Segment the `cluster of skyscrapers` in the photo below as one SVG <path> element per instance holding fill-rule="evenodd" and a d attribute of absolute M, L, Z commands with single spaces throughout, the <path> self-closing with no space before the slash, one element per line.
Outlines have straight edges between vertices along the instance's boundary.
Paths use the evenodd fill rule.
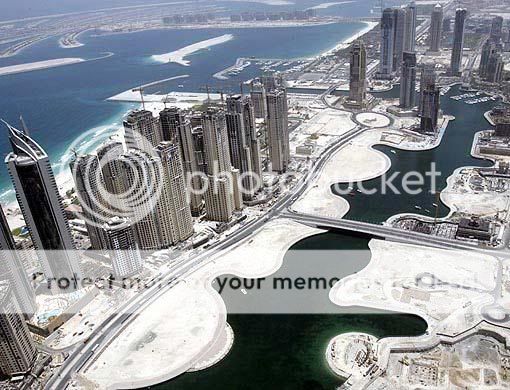
<path fill-rule="evenodd" d="M 493 83 L 500 83 L 503 78 L 504 63 L 502 55 L 503 47 L 502 36 L 503 38 L 503 19 L 500 15 L 493 18 L 491 26 L 490 35 L 484 43 L 482 49 L 479 70 L 479 76 L 482 81 Z"/>
<path fill-rule="evenodd" d="M 416 27 L 417 11 L 415 3 L 413 2 L 404 8 L 388 8 L 383 11 L 381 22 L 381 42 L 380 67 L 377 76 L 381 79 L 393 79 L 394 76 L 400 74 L 401 66 L 405 52 L 414 52 L 416 43 Z"/>
<path fill-rule="evenodd" d="M 245 202 L 253 199 L 262 186 L 262 155 L 260 141 L 264 139 L 269 159 L 268 166 L 280 174 L 287 170 L 290 158 L 289 147 L 287 93 L 281 83 L 273 77 L 262 77 L 250 95 L 231 95 L 221 104 L 209 104 L 200 112 L 182 110 L 174 107 L 166 108 L 156 116 L 145 110 L 133 110 L 124 121 L 125 142 L 111 141 L 101 146 L 93 154 L 75 155 L 70 165 L 92 248 L 109 255 L 115 278 L 125 278 L 137 273 L 143 268 L 143 258 L 139 250 L 156 250 L 170 247 L 190 238 L 194 233 L 193 216 L 201 216 L 213 221 L 228 223 Z M 83 276 L 63 204 L 47 154 L 30 136 L 28 129 L 19 130 L 8 125 L 12 151 L 5 159 L 15 189 L 17 198 L 45 278 L 53 293 L 66 293 L 80 287 L 79 283 L 72 286 L 72 281 L 79 281 Z M 28 371 L 35 361 L 37 353 L 25 322 L 36 310 L 34 289 L 18 255 L 6 218 L 0 209 L 0 247 L 1 251 L 0 293 L 0 374 L 11 376 Z M 265 138 L 256 126 L 257 117 L 265 120 Z"/>

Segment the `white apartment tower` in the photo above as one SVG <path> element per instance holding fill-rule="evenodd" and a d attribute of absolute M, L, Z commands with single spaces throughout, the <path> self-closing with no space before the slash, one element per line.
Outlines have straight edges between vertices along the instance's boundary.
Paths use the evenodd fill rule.
<path fill-rule="evenodd" d="M 125 132 L 125 140 L 128 149 L 137 149 L 145 151 L 148 151 L 151 146 L 154 147 L 162 141 L 161 127 L 160 122 L 158 117 L 154 117 L 150 111 L 144 110 L 135 110 L 130 112 L 123 123 Z"/>
<path fill-rule="evenodd" d="M 115 278 L 120 279 L 130 277 L 140 272 L 143 267 L 143 263 L 135 237 L 134 233 L 129 220 L 124 218 L 114 217 L 102 226 L 103 232 L 105 239 L 106 245 L 112 265 L 113 271 Z"/>
<path fill-rule="evenodd" d="M 169 225 L 161 232 L 172 232 L 171 237 L 167 238 L 174 244 L 185 240 L 193 235 L 193 221 L 189 205 L 186 198 L 186 186 L 179 145 L 169 141 L 164 141 L 157 146 L 155 150 L 160 159 L 162 166 L 163 191 L 158 206 L 162 208 L 160 213 L 163 220 L 159 222 Z"/>
<path fill-rule="evenodd" d="M 37 351 L 35 347 L 15 296 L 8 281 L 0 281 L 0 373 L 11 377 L 20 374 L 24 374 L 30 370 L 37 356 Z"/>

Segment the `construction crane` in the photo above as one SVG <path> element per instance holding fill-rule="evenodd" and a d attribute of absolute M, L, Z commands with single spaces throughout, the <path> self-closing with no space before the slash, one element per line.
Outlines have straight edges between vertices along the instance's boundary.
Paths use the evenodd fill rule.
<path fill-rule="evenodd" d="M 132 89 L 132 92 L 139 92 L 140 94 L 142 105 L 143 109 L 145 110 L 144 94 L 143 96 L 144 89 L 141 85 L 140 87 Z"/>

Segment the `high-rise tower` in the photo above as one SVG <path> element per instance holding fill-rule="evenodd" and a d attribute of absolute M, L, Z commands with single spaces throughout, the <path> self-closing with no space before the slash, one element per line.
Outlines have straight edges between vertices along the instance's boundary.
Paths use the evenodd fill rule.
<path fill-rule="evenodd" d="M 186 199 L 186 186 L 179 145 L 169 141 L 164 141 L 157 146 L 155 150 L 160 159 L 162 166 L 162 170 L 163 190 L 161 196 L 161 200 L 158 204 L 163 208 L 160 213 L 163 220 L 159 220 L 160 225 L 163 223 L 169 226 L 165 229 L 161 229 L 161 232 L 170 232 L 171 236 L 167 239 L 175 244 L 189 238 L 193 233 L 193 222 L 189 205 Z"/>
<path fill-rule="evenodd" d="M 429 35 L 430 43 L 430 51 L 435 52 L 439 52 L 441 48 L 442 33 L 443 25 L 443 9 L 441 5 L 437 4 L 434 8 L 432 12 L 431 16 L 430 37 Z"/>
<path fill-rule="evenodd" d="M 5 375 L 12 376 L 19 374 L 24 374 L 30 370 L 37 356 L 37 351 L 31 337 L 27 326 L 21 313 L 20 307 L 8 281 L 0 281 L 0 372 Z"/>
<path fill-rule="evenodd" d="M 75 184 L 75 188 L 82 207 L 86 226 L 92 249 L 96 250 L 100 250 L 104 249 L 104 244 L 102 238 L 101 224 L 104 222 L 102 217 L 107 215 L 103 202 L 104 197 L 101 193 L 101 188 L 103 185 L 102 173 L 98 157 L 90 154 L 77 156 L 71 161 L 70 166 Z"/>
<path fill-rule="evenodd" d="M 176 107 L 166 108 L 160 112 L 160 120 L 163 132 L 163 140 L 173 142 L 177 141 L 180 147 L 182 162 L 184 169 L 187 188 L 189 194 L 191 213 L 196 216 L 200 215 L 203 208 L 203 200 L 200 194 L 200 179 L 197 175 L 198 167 L 194 147 L 191 121 L 188 115 Z"/>
<path fill-rule="evenodd" d="M 394 9 L 388 8 L 383 11 L 381 22 L 381 47 L 380 51 L 381 53 L 379 75 L 383 78 L 387 78 L 391 77 L 393 71 L 394 47 L 394 27 L 395 23 L 394 16 Z"/>
<path fill-rule="evenodd" d="M 487 79 L 489 75 L 488 72 L 489 61 L 491 57 L 494 53 L 497 53 L 497 49 L 495 41 L 489 38 L 484 43 L 482 47 L 481 59 L 480 60 L 479 74 L 482 79 Z"/>
<path fill-rule="evenodd" d="M 5 160 L 16 192 L 16 196 L 31 236 L 34 247 L 39 250 L 38 254 L 44 274 L 48 280 L 59 281 L 71 281 L 75 278 L 81 278 L 81 272 L 67 219 L 48 156 L 44 150 L 31 138 L 26 134 L 8 125 L 13 152 L 9 153 Z M 49 283 L 50 287 L 54 288 L 57 283 Z M 55 251 L 50 255 L 43 251 Z"/>
<path fill-rule="evenodd" d="M 416 72 L 416 53 L 412 52 L 404 52 L 404 55 L 401 73 L 400 100 L 400 107 L 404 109 L 412 109 L 415 105 Z"/>
<path fill-rule="evenodd" d="M 206 213 L 207 218 L 214 221 L 227 222 L 231 219 L 234 210 L 233 185 L 231 172 L 232 168 L 229 150 L 229 145 L 225 113 L 223 110 L 210 108 L 202 114 L 202 120 L 204 155 L 206 160 L 207 180 L 207 188 L 204 194 Z"/>
<path fill-rule="evenodd" d="M 401 66 L 403 58 L 403 54 L 406 42 L 406 11 L 401 8 L 394 8 L 394 40 L 393 63 L 393 71 L 400 73 Z"/>
<path fill-rule="evenodd" d="M 267 93 L 268 122 L 267 124 L 269 153 L 273 171 L 282 173 L 286 171 L 290 160 L 289 130 L 288 127 L 288 117 L 287 94 L 285 88 L 279 88 Z"/>
<path fill-rule="evenodd" d="M 9 280 L 22 313 L 27 317 L 31 317 L 36 310 L 35 293 L 31 285 L 26 271 L 16 250 L 15 243 L 13 238 L 6 218 L 2 208 L 0 206 L 0 279 L 5 279 Z"/>
<path fill-rule="evenodd" d="M 465 23 L 467 15 L 467 9 L 457 9 L 456 13 L 454 31 L 454 36 L 452 52 L 451 59 L 451 74 L 456 76 L 461 74 L 462 63 L 464 42 L 464 37 Z"/>
<path fill-rule="evenodd" d="M 143 267 L 143 261 L 140 254 L 133 230 L 128 220 L 123 218 L 114 217 L 102 226 L 104 236 L 106 245 L 112 265 L 113 271 L 116 278 L 120 279 L 132 276 L 140 272 Z"/>
<path fill-rule="evenodd" d="M 499 16 L 495 16 L 492 21 L 490 33 L 490 38 L 496 43 L 500 43 L 503 37 L 503 24 L 504 20 L 503 17 Z"/>
<path fill-rule="evenodd" d="M 366 50 L 363 42 L 360 40 L 351 45 L 350 56 L 350 85 L 349 100 L 362 107 L 366 99 L 366 71 L 367 67 Z"/>
<path fill-rule="evenodd" d="M 230 150 L 230 154 L 233 167 L 239 170 L 239 172 L 243 177 L 242 183 L 245 190 L 243 194 L 244 199 L 250 200 L 258 189 L 257 187 L 261 172 L 259 143 L 257 138 L 253 105 L 251 100 L 248 96 L 235 95 L 227 98 L 227 106 L 226 119 Z"/>
<path fill-rule="evenodd" d="M 404 51 L 414 52 L 416 47 L 416 38 L 417 16 L 417 10 L 416 3 L 413 1 L 408 4 L 405 10 L 406 11 L 405 28 L 405 35 L 406 41 L 404 47 Z"/>
<path fill-rule="evenodd" d="M 422 92 L 421 103 L 422 105 L 420 115 L 421 120 L 420 127 L 420 131 L 424 133 L 429 133 L 436 134 L 438 128 L 438 124 L 440 105 L 440 89 L 435 83 L 426 85 Z"/>
<path fill-rule="evenodd" d="M 137 149 L 147 151 L 151 145 L 154 147 L 162 141 L 161 128 L 159 118 L 153 116 L 151 112 L 146 110 L 135 110 L 130 112 L 124 121 L 125 138 L 128 149 Z"/>

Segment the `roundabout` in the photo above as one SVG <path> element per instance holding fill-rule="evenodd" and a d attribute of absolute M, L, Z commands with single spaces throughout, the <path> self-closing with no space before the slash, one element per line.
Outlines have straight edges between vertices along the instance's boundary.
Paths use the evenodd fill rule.
<path fill-rule="evenodd" d="M 382 114 L 373 112 L 363 112 L 355 115 L 355 121 L 361 125 L 368 127 L 375 128 L 381 128 L 388 127 L 391 123 L 391 119 L 386 116 Z"/>

